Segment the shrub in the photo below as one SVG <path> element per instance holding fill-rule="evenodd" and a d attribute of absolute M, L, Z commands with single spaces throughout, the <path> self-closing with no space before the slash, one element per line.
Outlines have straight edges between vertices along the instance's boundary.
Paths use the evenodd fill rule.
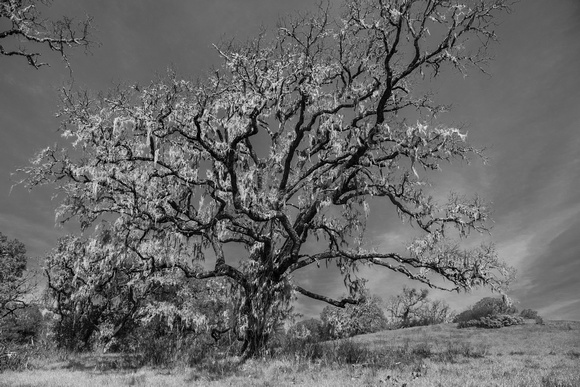
<path fill-rule="evenodd" d="M 446 302 L 439 300 L 432 300 L 428 298 L 429 291 L 426 289 L 419 290 L 409 288 L 404 285 L 402 293 L 390 298 L 385 305 L 390 318 L 390 326 L 394 329 L 418 326 L 434 325 L 451 321 L 454 314 Z"/>
<path fill-rule="evenodd" d="M 288 331 L 287 335 L 289 340 L 298 339 L 307 339 L 311 342 L 316 342 L 320 341 L 323 329 L 323 325 L 321 321 L 312 317 L 311 319 L 301 321 L 293 325 Z"/>
<path fill-rule="evenodd" d="M 520 316 L 525 319 L 535 319 L 539 316 L 537 311 L 530 309 L 525 309 L 520 312 Z"/>
<path fill-rule="evenodd" d="M 511 315 L 517 313 L 517 309 L 512 305 L 507 303 L 504 299 L 500 298 L 485 297 L 469 308 L 455 317 L 453 321 L 457 323 L 462 323 L 464 324 L 474 320 L 477 321 L 485 317 L 500 315 Z"/>
<path fill-rule="evenodd" d="M 322 339 L 337 339 L 350 337 L 361 334 L 372 333 L 386 329 L 387 325 L 387 321 L 381 308 L 382 301 L 379 297 L 373 296 L 368 298 L 356 305 L 347 304 L 345 308 L 339 308 L 332 306 L 328 306 L 324 308 L 321 314 L 322 326 Z"/>
<path fill-rule="evenodd" d="M 530 309 L 525 309 L 521 311 L 520 316 L 525 319 L 531 319 L 535 320 L 537 325 L 538 324 L 543 325 L 544 323 L 543 318 L 539 315 L 537 311 Z"/>
<path fill-rule="evenodd" d="M 176 324 L 171 328 L 158 318 L 146 324 L 138 327 L 110 350 L 128 353 L 139 353 L 141 365 L 162 366 L 185 366 L 202 365 L 211 360 L 220 360 L 230 354 L 239 352 L 239 343 L 233 332 L 226 332 L 219 340 L 215 340 L 208 331 L 196 331 L 185 328 Z"/>
<path fill-rule="evenodd" d="M 32 304 L 17 310 L 15 312 L 1 320 L 0 321 L 0 340 L 12 343 L 23 344 L 30 343 L 37 338 L 43 326 L 43 318 L 39 308 L 36 304 Z"/>
<path fill-rule="evenodd" d="M 518 316 L 502 314 L 502 315 L 485 316 L 480 318 L 467 321 L 460 321 L 458 324 L 458 328 L 474 327 L 491 329 L 495 328 L 499 328 L 507 326 L 524 324 L 524 320 L 522 317 Z"/>
<path fill-rule="evenodd" d="M 0 373 L 7 370 L 16 371 L 22 371 L 30 368 L 30 361 L 34 354 L 36 349 L 32 346 L 28 345 L 22 345 L 14 342 L 7 345 L 0 343 Z"/>

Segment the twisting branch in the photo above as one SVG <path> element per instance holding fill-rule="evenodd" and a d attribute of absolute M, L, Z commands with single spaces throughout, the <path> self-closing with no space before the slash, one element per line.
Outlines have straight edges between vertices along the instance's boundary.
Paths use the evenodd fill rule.
<path fill-rule="evenodd" d="M 325 296 L 315 293 L 309 291 L 295 284 L 294 290 L 310 298 L 318 300 L 337 307 L 343 308 L 345 305 L 350 304 L 356 305 L 361 301 L 350 298 L 344 298 L 340 300 L 335 300 L 329 297 Z"/>
<path fill-rule="evenodd" d="M 4 21 L 8 25 L 4 30 L 0 30 L 0 55 L 25 57 L 29 65 L 37 69 L 49 64 L 40 60 L 42 54 L 34 49 L 34 47 L 45 47 L 60 54 L 68 67 L 69 65 L 66 50 L 72 48 L 81 46 L 87 48 L 94 43 L 89 40 L 92 26 L 92 19 L 88 17 L 85 21 L 76 22 L 70 18 L 64 17 L 56 22 L 43 19 L 38 9 L 38 4 L 49 5 L 50 0 L 0 0 L 0 21 Z M 7 48 L 4 44 L 8 44 L 14 48 Z"/>

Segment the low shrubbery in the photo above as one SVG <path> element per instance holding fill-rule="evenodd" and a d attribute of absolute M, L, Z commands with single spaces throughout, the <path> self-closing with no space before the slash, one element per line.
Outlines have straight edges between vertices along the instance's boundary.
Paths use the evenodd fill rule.
<path fill-rule="evenodd" d="M 18 344 L 20 345 L 29 344 L 37 339 L 44 327 L 43 318 L 39 306 L 35 304 L 30 304 L 20 309 L 0 320 L 0 342 L 4 342 Z"/>
<path fill-rule="evenodd" d="M 513 305 L 506 303 L 505 299 L 499 298 L 485 297 L 469 308 L 456 316 L 453 321 L 457 323 L 464 323 L 469 321 L 478 320 L 484 317 L 499 315 L 511 315 L 517 313 L 517 309 Z"/>
<path fill-rule="evenodd" d="M 517 309 L 505 299 L 499 298 L 486 297 L 479 301 L 474 305 L 455 317 L 454 322 L 458 323 L 458 328 L 476 327 L 481 328 L 499 328 L 507 326 L 524 324 L 524 317 L 516 315 Z"/>
<path fill-rule="evenodd" d="M 513 315 L 502 314 L 500 315 L 496 315 L 480 317 L 479 319 L 475 319 L 466 321 L 460 321 L 458 324 L 458 328 L 476 327 L 481 328 L 499 328 L 507 326 L 524 324 L 524 320 L 522 317 Z"/>

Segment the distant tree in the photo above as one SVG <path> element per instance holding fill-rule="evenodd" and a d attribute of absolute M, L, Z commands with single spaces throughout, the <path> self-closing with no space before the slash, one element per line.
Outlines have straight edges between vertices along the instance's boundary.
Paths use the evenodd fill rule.
<path fill-rule="evenodd" d="M 378 296 L 369 297 L 365 298 L 362 302 L 355 304 L 350 304 L 343 308 L 331 306 L 326 306 L 321 313 L 323 338 L 335 339 L 349 337 L 361 334 L 377 332 L 386 328 L 387 322 L 381 307 L 383 302 Z"/>
<path fill-rule="evenodd" d="M 538 312 L 535 310 L 529 309 L 525 309 L 520 312 L 520 316 L 526 319 L 537 319 L 539 316 Z"/>
<path fill-rule="evenodd" d="M 544 322 L 543 317 L 539 315 L 538 311 L 530 309 L 525 309 L 521 311 L 520 316 L 525 319 L 533 319 L 535 320 L 537 324 L 544 324 Z"/>
<path fill-rule="evenodd" d="M 455 313 L 445 301 L 441 300 L 432 300 L 425 309 L 421 319 L 422 325 L 430 325 L 450 322 L 454 319 Z"/>
<path fill-rule="evenodd" d="M 417 290 L 404 286 L 401 294 L 391 297 L 386 304 L 386 309 L 391 322 L 394 326 L 399 328 L 435 324 L 451 321 L 452 317 L 452 312 L 448 304 L 440 300 L 431 301 L 428 297 L 429 293 L 428 289 Z"/>
<path fill-rule="evenodd" d="M 38 5 L 50 6 L 51 0 L 0 0 L 0 55 L 7 56 L 19 56 L 27 59 L 29 65 L 37 69 L 48 64 L 40 61 L 41 53 L 36 51 L 38 47 L 43 46 L 60 54 L 65 61 L 67 61 L 66 50 L 77 46 L 90 46 L 89 35 L 91 27 L 91 19 L 89 18 L 81 22 L 76 23 L 72 19 L 65 17 L 57 21 L 50 21 L 41 16 Z M 7 43 L 12 47 L 7 49 Z"/>
<path fill-rule="evenodd" d="M 322 321 L 315 318 L 304 320 L 298 322 L 290 327 L 287 335 L 289 339 L 300 339 L 307 340 L 310 342 L 316 342 L 322 340 L 323 325 Z"/>
<path fill-rule="evenodd" d="M 479 67 L 486 59 L 486 46 L 495 39 L 493 16 L 508 8 L 508 0 L 346 0 L 341 18 L 333 21 L 329 10 L 323 8 L 316 14 L 283 21 L 271 39 L 263 35 L 245 44 L 230 43 L 216 48 L 224 63 L 203 82 L 194 83 L 170 77 L 145 87 L 131 87 L 93 98 L 89 93 L 64 93 L 63 136 L 72 141 L 71 149 L 45 148 L 25 170 L 28 188 L 54 182 L 63 196 L 57 215 L 60 220 L 77 219 L 84 231 L 97 226 L 111 230 L 111 253 L 89 266 L 97 276 L 114 274 L 114 269 L 128 259 L 137 271 L 161 277 L 179 270 L 188 278 L 230 277 L 240 291 L 240 306 L 232 327 L 244 338 L 243 358 L 259 354 L 274 327 L 287 313 L 296 292 L 339 308 L 359 302 L 365 286 L 357 271 L 362 264 L 393 271 L 439 289 L 437 278 L 448 279 L 446 290 L 466 290 L 483 285 L 499 291 L 511 280 L 512 270 L 499 260 L 492 244 L 464 250 L 458 241 L 473 231 L 486 231 L 489 208 L 480 198 L 450 194 L 448 201 L 437 202 L 430 193 L 428 175 L 450 162 L 468 160 L 482 152 L 466 143 L 466 133 L 438 121 L 444 106 L 433 102 L 421 81 L 426 77 L 436 77 L 447 67 L 464 72 L 471 66 Z M 377 249 L 366 238 L 366 219 L 374 206 L 391 205 L 406 224 L 414 224 L 422 233 L 403 250 L 398 246 Z M 339 300 L 303 288 L 293 273 L 323 264 L 337 264 L 349 293 Z M 207 258 L 212 267 L 197 264 Z"/>
<path fill-rule="evenodd" d="M 0 232 L 0 320 L 27 306 L 27 297 L 29 297 L 34 287 L 31 276 L 27 275 L 26 270 L 27 258 L 25 245 L 17 239 L 10 240 Z"/>
<path fill-rule="evenodd" d="M 390 314 L 391 321 L 395 321 L 400 327 L 414 326 L 413 322 L 419 320 L 420 316 L 420 311 L 428 301 L 428 289 L 417 290 L 416 288 L 411 289 L 405 286 L 404 285 L 402 293 L 389 299 L 386 305 L 387 312 Z"/>

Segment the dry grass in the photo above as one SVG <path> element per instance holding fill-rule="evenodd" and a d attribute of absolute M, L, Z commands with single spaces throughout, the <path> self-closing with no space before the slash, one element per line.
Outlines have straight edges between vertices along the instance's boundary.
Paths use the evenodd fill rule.
<path fill-rule="evenodd" d="M 23 372 L 7 372 L 0 375 L 0 387 L 15 386 L 76 386 L 323 386 L 336 387 L 347 386 L 466 387 L 470 386 L 541 387 L 580 387 L 580 322 L 549 322 L 545 325 L 512 326 L 497 330 L 467 329 L 459 330 L 452 324 L 404 329 L 360 336 L 353 339 L 353 350 L 360 350 L 361 354 L 382 354 L 371 361 L 363 360 L 361 365 L 332 362 L 337 357 L 327 356 L 313 361 L 290 357 L 249 361 L 236 370 L 226 363 L 211 363 L 203 369 L 179 368 L 169 370 L 145 368 L 139 369 L 126 369 L 126 360 L 109 357 L 105 360 L 93 357 L 66 358 L 58 362 L 39 361 L 36 365 L 39 369 Z M 327 344 L 324 351 L 336 351 L 340 349 L 336 344 Z"/>

